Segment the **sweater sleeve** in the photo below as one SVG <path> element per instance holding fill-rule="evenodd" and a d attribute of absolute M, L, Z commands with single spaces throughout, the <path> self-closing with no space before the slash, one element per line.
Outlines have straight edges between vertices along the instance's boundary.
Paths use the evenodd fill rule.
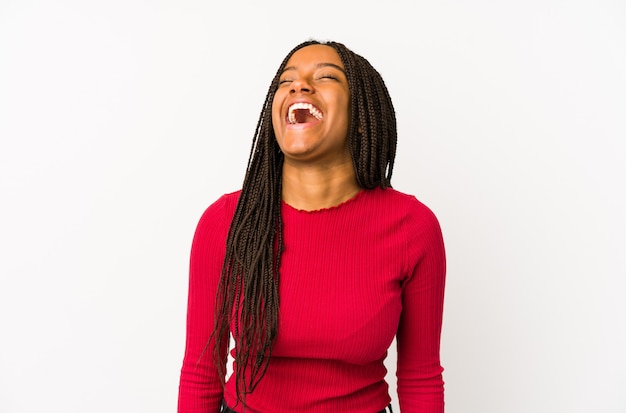
<path fill-rule="evenodd" d="M 214 306 L 224 255 L 226 234 L 228 230 L 225 211 L 226 198 L 222 197 L 207 209 L 198 223 L 193 240 L 190 255 L 188 300 L 186 335 L 186 344 L 179 384 L 178 413 L 215 413 L 219 412 L 223 389 L 213 357 L 213 341 L 207 346 L 214 324 Z"/>
<path fill-rule="evenodd" d="M 446 265 L 444 245 L 439 223 L 433 213 L 422 204 L 419 213 L 411 215 L 407 227 L 411 229 L 408 242 L 409 260 L 409 275 L 402 285 L 402 312 L 397 334 L 398 366 L 397 364 L 398 392 L 400 408 L 403 413 L 444 413 L 444 384 L 442 376 L 443 369 L 440 362 L 440 341 L 443 307 Z"/>

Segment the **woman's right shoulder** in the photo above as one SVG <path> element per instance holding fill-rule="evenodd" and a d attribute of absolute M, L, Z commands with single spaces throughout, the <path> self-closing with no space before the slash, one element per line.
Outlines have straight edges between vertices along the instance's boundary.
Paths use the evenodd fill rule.
<path fill-rule="evenodd" d="M 213 208 L 220 208 L 225 210 L 234 212 L 236 206 L 241 192 L 241 190 L 238 190 L 234 192 L 227 193 L 221 196 L 208 207 L 207 211 Z"/>
<path fill-rule="evenodd" d="M 230 225 L 239 197 L 241 190 L 238 191 L 227 193 L 221 196 L 206 208 L 199 221 L 198 226 L 209 225 L 213 226 L 220 223 Z"/>

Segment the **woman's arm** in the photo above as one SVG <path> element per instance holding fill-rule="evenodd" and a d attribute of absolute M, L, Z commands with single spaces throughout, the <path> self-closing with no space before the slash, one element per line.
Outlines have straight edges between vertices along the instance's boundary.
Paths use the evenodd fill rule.
<path fill-rule="evenodd" d="M 226 234 L 228 230 L 225 211 L 225 199 L 221 198 L 205 211 L 197 226 L 192 245 L 190 257 L 189 285 L 185 353 L 180 378 L 178 405 L 178 413 L 218 413 L 223 392 L 222 383 L 213 359 L 213 342 L 208 343 L 214 324 L 214 313 L 215 299 L 223 262 Z"/>
<path fill-rule="evenodd" d="M 444 413 L 444 392 L 442 375 L 443 369 L 440 362 L 440 344 L 446 267 L 445 252 L 440 226 L 435 216 L 427 208 L 411 218 L 409 227 L 416 231 L 408 242 L 409 248 L 409 265 L 413 266 L 410 277 L 404 282 L 402 296 L 403 308 L 397 335 L 398 364 L 397 369 L 399 402 L 402 413 Z"/>

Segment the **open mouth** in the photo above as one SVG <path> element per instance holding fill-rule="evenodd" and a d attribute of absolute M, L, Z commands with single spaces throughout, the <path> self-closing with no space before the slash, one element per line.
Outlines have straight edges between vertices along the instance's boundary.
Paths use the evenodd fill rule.
<path fill-rule="evenodd" d="M 293 104 L 288 108 L 287 117 L 287 122 L 290 124 L 307 123 L 319 121 L 323 118 L 322 112 L 316 107 L 309 103 L 299 102 Z"/>

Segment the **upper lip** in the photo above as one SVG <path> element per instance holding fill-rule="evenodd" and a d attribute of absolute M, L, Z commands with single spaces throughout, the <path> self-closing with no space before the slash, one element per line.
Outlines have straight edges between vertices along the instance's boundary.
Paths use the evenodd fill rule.
<path fill-rule="evenodd" d="M 297 100 L 290 101 L 286 107 L 284 116 L 287 123 L 291 123 L 289 120 L 289 116 L 290 110 L 294 105 L 299 104 L 303 104 L 310 105 L 312 110 L 320 115 L 319 119 L 324 116 L 324 112 L 314 103 L 305 99 L 295 99 Z M 315 114 L 313 116 L 317 117 Z"/>

